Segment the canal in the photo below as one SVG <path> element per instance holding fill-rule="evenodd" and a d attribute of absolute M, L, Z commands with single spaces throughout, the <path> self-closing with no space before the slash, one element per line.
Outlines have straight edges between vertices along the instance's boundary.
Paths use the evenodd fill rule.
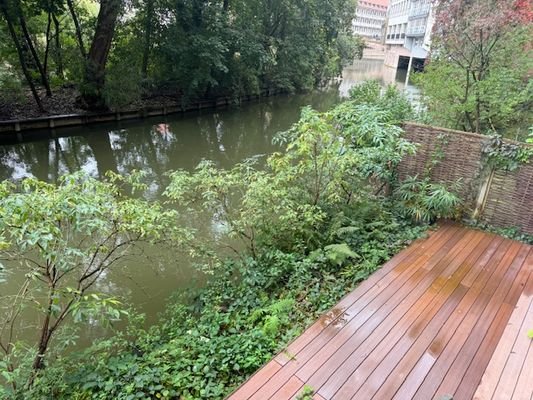
<path fill-rule="evenodd" d="M 4 144 L 0 149 L 0 179 L 17 180 L 27 176 L 34 176 L 42 180 L 54 182 L 61 175 L 82 170 L 92 176 L 100 178 L 109 170 L 124 174 L 140 169 L 146 173 L 149 185 L 148 196 L 158 199 L 167 182 L 165 173 L 170 170 L 182 169 L 191 170 L 203 159 L 214 160 L 220 167 L 229 167 L 242 160 L 258 154 L 268 154 L 276 149 L 271 140 L 277 132 L 287 130 L 299 117 L 301 108 L 307 105 L 319 110 L 329 109 L 348 93 L 350 87 L 366 79 L 377 79 L 385 85 L 394 82 L 404 89 L 405 74 L 389 71 L 380 60 L 361 60 L 345 70 L 342 80 L 325 89 L 308 94 L 269 98 L 237 108 L 155 118 L 135 121 L 59 130 L 55 132 L 38 132 L 25 134 L 23 143 Z M 153 325 L 171 293 L 200 285 L 205 278 L 185 259 L 181 259 L 174 254 L 158 254 L 157 258 L 149 254 L 141 259 L 131 259 L 105 276 L 96 290 L 117 296 L 146 315 L 146 325 Z M 11 274 L 5 283 L 0 282 L 0 319 L 7 301 L 25 277 L 20 273 Z M 33 341 L 39 313 L 28 308 L 20 323 L 20 337 Z M 83 330 L 77 345 L 82 348 L 105 333 L 98 323 L 93 323 Z M 416 99 L 416 88 L 408 85 L 407 94 Z"/>

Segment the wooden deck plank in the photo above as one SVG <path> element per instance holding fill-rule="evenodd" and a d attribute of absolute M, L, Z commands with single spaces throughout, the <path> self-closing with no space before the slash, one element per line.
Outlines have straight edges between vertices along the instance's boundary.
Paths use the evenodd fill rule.
<path fill-rule="evenodd" d="M 524 367 L 521 372 L 513 395 L 512 400 L 532 400 L 533 398 L 533 354 L 533 340 L 530 340 L 528 352 L 525 359 L 524 363 Z M 528 326 L 532 326 L 533 322 L 533 313 L 530 313 L 528 319 L 530 322 Z"/>
<path fill-rule="evenodd" d="M 438 399 L 444 393 L 454 394 L 454 399 L 471 399 L 489 362 L 497 362 L 492 355 L 504 333 L 510 317 L 523 308 L 524 299 L 515 311 L 515 305 L 530 290 L 529 278 L 533 253 L 532 247 L 493 235 L 447 223 L 427 239 L 417 241 L 389 261 L 380 270 L 341 300 L 338 305 L 324 315 L 241 387 L 228 399 L 283 400 L 296 399 L 306 385 L 314 389 L 316 400 L 344 399 Z M 501 366 L 498 384 L 492 384 L 498 400 L 504 396 L 532 400 L 530 390 L 533 368 L 527 367 L 533 358 L 533 344 L 516 340 L 505 346 L 506 351 L 517 351 L 505 357 L 506 368 Z M 527 325 L 526 319 L 514 316 L 512 321 L 519 321 L 522 328 Z"/>
<path fill-rule="evenodd" d="M 272 361 L 267 364 L 248 379 L 247 384 L 243 385 L 239 388 L 231 395 L 231 399 L 236 400 L 244 400 L 249 398 L 256 392 L 263 382 L 268 381 L 275 373 L 281 369 L 281 365 L 273 359 Z"/>
<path fill-rule="evenodd" d="M 371 287 L 347 309 L 334 312 L 340 315 L 332 322 L 304 348 L 298 354 L 292 354 L 290 348 L 288 352 L 291 358 L 272 378 L 261 387 L 251 399 L 256 400 L 262 400 L 270 398 L 280 386 L 284 384 L 301 366 L 305 364 L 332 339 L 342 330 L 343 334 L 340 340 L 349 335 L 374 314 L 383 298 L 387 298 L 396 292 L 396 285 L 401 286 L 427 263 L 432 264 L 438 263 L 466 234 L 471 235 L 471 232 L 467 232 L 456 226 L 445 227 L 444 233 L 434 238 L 429 238 L 427 243 L 412 260 L 408 258 L 397 265 L 394 269 Z"/>
<path fill-rule="evenodd" d="M 424 291 L 423 280 L 429 274 L 421 271 L 421 281 L 415 282 L 414 277 L 401 287 L 396 290 L 395 296 L 405 296 L 400 302 L 393 297 L 386 298 L 383 305 L 374 316 L 363 325 L 343 345 L 338 346 L 332 341 L 323 349 L 317 355 L 318 359 L 327 360 L 318 370 L 304 366 L 298 371 L 298 375 L 301 379 L 308 380 L 313 387 L 320 387 L 329 377 L 351 354 L 355 350 L 371 335 L 380 336 L 374 331 L 378 330 L 384 334 L 390 331 L 390 329 L 420 298 L 421 293 Z M 326 350 L 336 350 L 329 359 L 326 356 Z M 335 375 L 339 377 L 340 375 L 338 370 Z M 412 286 L 416 286 L 416 290 L 412 290 Z M 353 365 L 353 360 L 350 360 L 350 364 Z"/>
<path fill-rule="evenodd" d="M 529 340 L 529 348 L 524 360 L 524 366 L 520 374 L 512 400 L 533 400 L 533 340 L 526 336 L 529 330 L 533 329 L 533 249 L 530 255 L 528 264 L 530 271 L 530 277 L 527 286 L 522 294 L 522 296 L 530 301 L 530 307 L 528 312 L 524 318 L 526 329 L 518 334 L 521 335 L 521 340 Z"/>
<path fill-rule="evenodd" d="M 468 312 L 475 303 L 485 284 L 492 280 L 495 265 L 504 265 L 504 260 L 511 246 L 510 242 L 503 242 L 490 260 L 488 265 L 483 268 L 484 273 L 471 288 L 459 286 L 460 290 L 455 296 L 451 296 L 447 301 L 442 309 L 437 311 L 437 315 L 426 324 L 422 320 L 417 329 L 411 329 L 401 339 L 393 350 L 381 360 L 379 360 L 379 365 L 370 376 L 364 387 L 358 394 L 362 398 L 366 395 L 370 399 L 374 394 L 377 399 L 384 398 L 393 398 L 396 392 L 402 385 L 412 369 L 442 329 L 441 337 L 442 341 L 446 340 L 446 332 L 453 333 L 462 320 L 449 317 L 453 314 L 462 316 Z M 465 290 L 467 295 L 459 297 Z"/>
<path fill-rule="evenodd" d="M 288 399 L 292 399 L 304 386 L 304 382 L 299 379 L 299 378 L 295 376 L 291 376 L 289 380 L 274 394 L 274 398 L 282 400 Z"/>
<path fill-rule="evenodd" d="M 525 325 L 530 322 L 524 319 L 515 340 L 511 353 L 508 358 L 505 367 L 501 376 L 497 387 L 493 395 L 493 399 L 499 399 L 512 398 L 525 362 L 531 342 L 526 333 L 528 329 L 529 325 Z M 531 300 L 527 308 L 529 312 L 531 308 Z M 530 388 L 533 388 L 533 382 L 530 382 Z M 533 368 L 533 364 L 525 368 Z"/>
<path fill-rule="evenodd" d="M 441 394 L 453 394 L 460 382 L 490 328 L 503 330 L 506 320 L 503 324 L 493 324 L 507 294 L 511 289 L 529 251 L 528 246 L 514 243 L 510 247 L 517 250 L 510 264 L 504 259 L 502 265 L 509 268 L 501 268 L 505 273 L 499 281 L 493 280 L 484 288 L 483 292 L 489 300 L 485 305 L 481 303 L 478 310 L 474 309 L 465 317 L 444 348 L 440 352 L 435 354 L 439 358 L 427 373 L 423 384 L 418 390 L 414 400 L 424 400 L 433 398 L 442 383 Z M 477 388 L 479 380 L 464 381 L 473 391 Z M 444 375 L 446 380 L 442 382 Z"/>
<path fill-rule="evenodd" d="M 530 399 L 533 394 L 533 383 L 527 381 L 527 370 L 533 370 L 533 363 L 524 369 L 530 351 L 533 347 L 532 340 L 527 337 L 527 331 L 533 324 L 533 297 L 526 294 L 533 291 L 533 274 L 528 268 L 524 268 L 529 274 L 528 280 L 525 290 L 514 309 L 503 334 L 486 369 L 480 384 L 474 396 L 476 400 L 507 398 L 512 399 L 515 392 L 515 398 L 525 398 Z M 533 258 L 531 252 L 529 259 Z"/>
<path fill-rule="evenodd" d="M 531 255 L 531 246 L 524 245 L 522 251 L 526 253 L 526 260 L 522 262 L 521 268 L 515 276 L 512 286 L 500 307 L 499 313 L 502 321 L 495 319 L 480 342 L 482 332 L 481 325 L 475 331 L 479 332 L 479 336 L 467 338 L 474 349 L 477 345 L 478 350 L 470 362 L 466 357 L 467 348 L 463 348 L 446 375 L 437 393 L 441 393 L 445 391 L 449 393 L 455 393 L 456 397 L 472 398 L 481 380 L 480 374 L 474 371 L 485 371 L 490 360 L 503 334 L 509 319 L 527 282 L 530 272 L 529 263 L 531 259 L 527 254 L 528 250 Z M 518 257 L 516 262 L 509 266 L 507 273 L 509 278 L 512 275 L 519 261 Z M 498 293 L 494 293 L 492 300 L 496 301 L 502 297 Z M 480 323 L 482 318 L 488 318 L 487 314 L 481 316 Z"/>
<path fill-rule="evenodd" d="M 481 380 L 480 375 L 480 371 L 484 371 L 483 365 L 487 365 L 501 336 L 501 332 L 493 328 L 487 336 L 486 336 L 475 357 L 463 378 L 466 383 L 460 386 L 457 390 L 457 396 L 469 396 L 466 398 L 471 399 Z M 512 307 L 505 303 L 500 309 L 493 323 L 495 326 L 504 325 L 512 312 Z M 447 377 L 445 377 L 441 387 L 447 384 Z M 438 393 L 442 393 L 442 389 L 439 388 Z"/>
<path fill-rule="evenodd" d="M 438 310 L 432 301 L 440 292 L 447 282 L 447 275 L 444 271 L 442 276 L 433 279 L 429 275 L 429 286 L 414 282 L 411 283 L 416 287 L 403 302 L 399 303 L 393 315 L 389 315 L 373 333 L 369 340 L 360 342 L 358 347 L 355 341 L 352 345 L 355 350 L 351 355 L 347 349 L 340 349 L 341 354 L 348 353 L 344 362 L 337 367 L 338 371 L 331 375 L 325 385 L 322 377 L 318 375 L 322 372 L 317 370 L 317 375 L 308 381 L 314 387 L 321 387 L 320 393 L 327 396 L 333 396 L 351 374 L 351 372 L 367 359 L 370 351 L 378 361 L 387 354 L 408 328 L 414 324 L 425 325 L 417 317 L 427 318 L 435 314 Z M 449 286 L 442 295 L 435 301 L 441 304 L 449 297 Z M 323 367 L 325 371 L 333 369 L 334 365 L 326 363 Z M 363 369 L 370 372 L 368 360 Z M 478 244 L 482 237 L 478 236 L 473 243 Z M 455 265 L 441 262 L 442 267 Z M 490 240 L 486 240 L 486 244 L 479 247 L 484 249 Z M 433 272 L 437 273 L 441 270 L 436 268 Z"/>
<path fill-rule="evenodd" d="M 408 264 L 419 258 L 423 253 L 431 251 L 431 247 L 435 245 L 440 240 L 447 240 L 454 225 L 452 224 L 446 224 L 437 231 L 431 232 L 428 238 L 420 239 L 394 257 L 380 268 L 379 270 L 366 280 L 361 283 L 355 290 L 346 295 L 334 308 L 326 313 L 301 335 L 288 345 L 286 351 L 282 352 L 275 359 L 282 365 L 284 365 L 293 358 L 291 357 L 299 352 L 310 343 L 325 329 L 336 321 L 342 314 L 341 310 L 346 310 L 363 296 L 379 282 L 381 281 L 381 285 L 387 285 L 393 278 L 392 274 L 393 270 L 401 264 Z"/>

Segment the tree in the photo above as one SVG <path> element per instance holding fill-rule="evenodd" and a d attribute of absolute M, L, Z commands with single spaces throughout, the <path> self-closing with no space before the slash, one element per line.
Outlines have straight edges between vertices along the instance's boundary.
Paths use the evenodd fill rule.
<path fill-rule="evenodd" d="M 0 14 L 3 18 L 8 28 L 9 35 L 11 38 L 17 53 L 21 69 L 29 86 L 34 99 L 40 111 L 44 112 L 44 108 L 32 77 L 26 58 L 24 43 L 20 40 L 19 35 L 16 29 L 16 16 L 17 12 L 20 12 L 20 7 L 16 7 L 13 3 L 6 1 L 2 1 L 0 4 Z M 25 20 L 21 14 L 18 19 L 21 20 Z"/>
<path fill-rule="evenodd" d="M 33 42 L 33 39 L 28 28 L 22 5 L 19 0 L 12 0 L 12 8 L 18 19 L 22 34 L 30 54 L 31 54 L 31 59 L 37 70 L 40 76 L 43 85 L 46 91 L 47 97 L 52 95 L 50 84 L 45 69 L 38 53 L 36 47 Z"/>
<path fill-rule="evenodd" d="M 28 72 L 25 76 L 34 80 L 29 86 L 37 84 L 35 77 L 39 77 L 43 87 L 50 93 L 50 82 L 67 81 L 74 84 L 81 94 L 79 105 L 88 109 L 120 108 L 140 99 L 141 95 L 164 92 L 186 102 L 191 99 L 218 96 L 231 96 L 237 101 L 244 95 L 258 94 L 265 88 L 288 91 L 307 90 L 339 74 L 344 63 L 350 63 L 361 44 L 355 42 L 350 30 L 351 17 L 354 11 L 354 0 L 321 1 L 253 0 L 212 1 L 200 0 L 134 0 L 128 3 L 121 0 L 102 0 L 98 2 L 76 2 L 72 0 L 5 0 L 2 4 L 10 4 L 8 17 L 20 46 L 22 56 L 15 60 L 15 46 L 11 44 L 9 64 Z M 0 29 L 8 33 L 7 25 L 2 22 Z M 129 7 L 127 13 L 123 13 L 126 3 Z"/>
<path fill-rule="evenodd" d="M 85 75 L 82 93 L 83 100 L 90 109 L 106 108 L 105 102 L 103 96 L 103 92 L 105 81 L 106 66 L 114 35 L 118 17 L 123 7 L 123 0 L 101 0 L 95 31 L 90 49 L 86 59 Z M 80 49 L 82 48 L 80 43 Z"/>
<path fill-rule="evenodd" d="M 94 286 L 104 277 L 107 271 L 142 244 L 153 244 L 164 241 L 179 240 L 183 231 L 175 227 L 176 212 L 165 210 L 156 203 L 149 203 L 141 198 L 131 198 L 123 194 L 123 183 L 138 189 L 144 188 L 139 182 L 139 173 L 125 179 L 111 173 L 109 180 L 98 181 L 81 173 L 61 177 L 57 185 L 45 183 L 32 178 L 24 179 L 19 186 L 5 181 L 0 186 L 2 205 L 0 209 L 0 257 L 5 263 L 3 272 L 9 274 L 11 268 L 23 268 L 26 273 L 20 288 L 16 294 L 3 299 L 8 301 L 0 328 L 0 349 L 3 354 L 0 360 L 8 363 L 8 371 L 14 371 L 16 366 L 14 351 L 17 338 L 15 328 L 18 320 L 28 306 L 36 305 L 41 314 L 38 337 L 28 378 L 28 385 L 32 383 L 38 371 L 46 366 L 46 357 L 54 337 L 69 318 L 81 323 L 89 318 L 105 318 L 119 319 L 123 313 L 117 299 L 93 291 Z M 17 381 L 13 378 L 14 390 Z"/>
<path fill-rule="evenodd" d="M 75 28 L 76 37 L 81 55 L 83 59 L 86 59 L 87 55 L 84 42 L 83 37 L 81 26 L 72 0 L 67 0 L 67 5 L 73 21 Z"/>
<path fill-rule="evenodd" d="M 528 44 L 528 35 L 532 34 L 529 24 L 532 20 L 531 4 L 518 0 L 448 0 L 437 3 L 432 59 L 426 73 L 419 78 L 428 100 L 430 113 L 435 117 L 436 121 L 452 127 L 480 133 L 495 129 L 507 129 L 524 121 L 509 121 L 513 113 L 520 113 L 526 104 L 531 103 L 531 90 L 527 84 L 531 63 L 531 48 Z M 506 107 L 500 107 L 504 103 Z"/>
<path fill-rule="evenodd" d="M 154 6 L 154 0 L 146 0 L 145 3 L 144 32 L 143 54 L 141 71 L 143 79 L 147 79 L 148 71 L 149 58 L 152 46 L 153 35 L 154 25 L 154 17 L 155 13 Z"/>
<path fill-rule="evenodd" d="M 376 106 L 349 101 L 326 113 L 319 113 L 308 108 L 303 109 L 300 121 L 278 139 L 284 146 L 284 151 L 268 157 L 265 168 L 257 168 L 256 160 L 249 160 L 229 170 L 218 169 L 213 162 L 205 161 L 200 164 L 195 172 L 177 171 L 171 174 L 171 182 L 165 194 L 182 207 L 189 207 L 194 210 L 201 210 L 200 215 L 210 215 L 224 226 L 223 233 L 240 240 L 256 259 L 260 254 L 260 249 L 276 248 L 288 252 L 311 252 L 324 239 L 320 234 L 329 230 L 328 224 L 341 209 L 348 213 L 380 195 L 385 182 L 391 182 L 394 167 L 404 155 L 414 151 L 414 146 L 401 137 L 401 128 L 393 124 L 389 113 Z"/>

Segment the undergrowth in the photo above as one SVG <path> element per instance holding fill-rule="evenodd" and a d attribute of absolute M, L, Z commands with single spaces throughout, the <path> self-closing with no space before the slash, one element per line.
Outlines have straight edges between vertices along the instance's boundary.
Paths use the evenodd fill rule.
<path fill-rule="evenodd" d="M 133 337 L 121 336 L 101 342 L 88 350 L 73 357 L 58 360 L 47 371 L 27 395 L 34 399 L 57 398 L 80 399 L 135 399 L 139 398 L 180 399 L 219 399 L 224 397 L 304 330 L 313 321 L 399 250 L 421 235 L 425 227 L 414 227 L 385 213 L 377 222 L 356 221 L 338 234 L 359 253 L 333 255 L 337 250 L 331 248 L 313 252 L 307 256 L 283 253 L 274 249 L 267 251 L 257 259 L 249 258 L 243 261 L 226 261 L 223 267 L 202 291 L 195 296 L 179 296 L 172 301 L 161 319 L 161 323 L 148 331 L 137 330 Z"/>

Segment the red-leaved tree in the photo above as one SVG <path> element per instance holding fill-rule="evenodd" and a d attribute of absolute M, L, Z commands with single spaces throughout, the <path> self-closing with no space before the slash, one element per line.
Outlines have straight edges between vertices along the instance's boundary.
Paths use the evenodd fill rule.
<path fill-rule="evenodd" d="M 465 111 L 465 126 L 474 132 L 481 132 L 482 126 L 483 100 L 480 95 L 478 83 L 484 81 L 488 76 L 492 66 L 493 56 L 496 51 L 506 45 L 505 41 L 508 34 L 518 28 L 523 28 L 531 24 L 533 20 L 533 8 L 530 0 L 440 0 L 435 2 L 436 11 L 433 38 L 434 42 L 433 53 L 435 57 L 454 63 L 464 73 L 465 85 L 464 102 L 474 96 L 475 100 L 473 109 Z"/>

